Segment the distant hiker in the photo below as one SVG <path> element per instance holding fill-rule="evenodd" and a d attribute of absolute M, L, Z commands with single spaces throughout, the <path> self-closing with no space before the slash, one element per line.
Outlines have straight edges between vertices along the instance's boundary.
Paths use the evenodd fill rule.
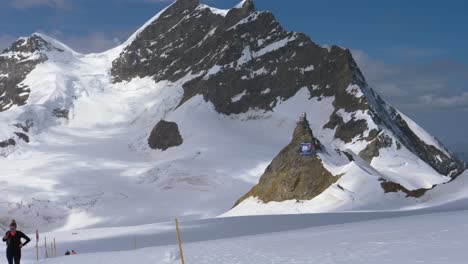
<path fill-rule="evenodd" d="M 21 256 L 21 249 L 32 240 L 22 232 L 17 230 L 17 225 L 15 220 L 12 221 L 9 227 L 10 229 L 3 238 L 3 240 L 7 245 L 7 253 L 6 251 L 7 259 L 9 264 L 20 264 Z M 22 239 L 26 240 L 23 244 Z"/>
<path fill-rule="evenodd" d="M 78 254 L 74 251 L 76 250 L 72 250 L 71 255 L 75 255 Z"/>
<path fill-rule="evenodd" d="M 67 256 L 71 255 L 70 251 L 68 249 L 65 254 Z"/>

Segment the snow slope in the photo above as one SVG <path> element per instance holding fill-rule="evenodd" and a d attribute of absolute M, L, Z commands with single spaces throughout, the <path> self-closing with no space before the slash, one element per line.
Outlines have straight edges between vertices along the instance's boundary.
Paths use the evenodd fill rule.
<path fill-rule="evenodd" d="M 451 211 L 439 212 L 435 210 L 408 213 L 402 212 L 372 213 L 336 213 L 326 214 L 244 217 L 182 222 L 181 229 L 186 263 L 368 263 L 464 263 L 468 229 L 464 219 L 468 216 L 468 211 Z M 57 241 L 59 257 L 47 260 L 42 263 L 60 264 L 65 263 L 100 263 L 117 264 L 132 261 L 158 263 L 180 263 L 173 222 L 131 227 L 82 230 L 41 234 L 41 239 L 55 237 Z M 23 253 L 24 263 L 34 263 L 34 252 L 32 246 L 26 248 Z M 77 256 L 60 257 L 66 250 L 74 249 L 78 252 Z M 43 257 L 43 248 L 41 248 L 41 260 Z"/>

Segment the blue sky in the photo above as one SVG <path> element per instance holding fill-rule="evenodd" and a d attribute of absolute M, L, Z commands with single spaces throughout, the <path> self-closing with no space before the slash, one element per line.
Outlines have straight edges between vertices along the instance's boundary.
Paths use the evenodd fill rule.
<path fill-rule="evenodd" d="M 358 0 L 354 1 L 342 0 L 317 1 L 313 0 L 254 0 L 258 9 L 272 11 L 285 28 L 292 31 L 304 32 L 319 44 L 336 44 L 351 49 L 370 83 L 391 103 L 413 118 L 448 145 L 468 149 L 468 141 L 466 134 L 468 127 L 468 36 L 466 27 L 468 23 L 468 1 L 397 0 L 387 1 Z M 56 37 L 80 52 L 95 52 L 107 49 L 122 41 L 169 2 L 158 0 L 0 0 L 0 48 L 4 48 L 16 38 L 38 31 Z M 203 3 L 222 8 L 227 8 L 236 5 L 238 0 L 202 0 Z"/>

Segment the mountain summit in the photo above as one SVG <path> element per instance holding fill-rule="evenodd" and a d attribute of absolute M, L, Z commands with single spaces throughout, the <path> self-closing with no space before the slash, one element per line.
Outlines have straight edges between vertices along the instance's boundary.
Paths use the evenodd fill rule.
<path fill-rule="evenodd" d="M 0 156 L 5 195 L 0 200 L 0 211 L 27 225 L 31 216 L 38 217 L 48 228 L 58 228 L 82 218 L 96 226 L 141 224 L 172 219 L 176 215 L 198 218 L 218 215 L 228 210 L 239 197 L 259 183 L 230 213 L 236 214 L 332 211 L 341 210 L 398 210 L 406 206 L 428 207 L 437 201 L 449 202 L 452 197 L 436 190 L 445 182 L 457 187 L 456 178 L 465 170 L 465 164 L 413 121 L 391 106 L 369 86 L 349 50 L 338 46 L 324 47 L 317 44 L 304 34 L 286 31 L 270 12 L 256 10 L 253 1 L 246 0 L 227 10 L 214 8 L 192 0 L 177 0 L 148 21 L 120 46 L 100 54 L 78 54 L 56 40 L 40 34 L 18 40 L 0 55 Z M 299 156 L 300 143 L 313 143 L 317 150 L 312 156 Z M 308 118 L 297 124 L 297 118 L 303 111 Z M 137 213 L 142 216 L 137 224 L 132 216 Z"/>

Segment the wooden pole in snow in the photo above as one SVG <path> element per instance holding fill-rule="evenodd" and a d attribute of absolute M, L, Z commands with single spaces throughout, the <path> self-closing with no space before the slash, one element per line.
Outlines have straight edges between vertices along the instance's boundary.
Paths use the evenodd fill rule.
<path fill-rule="evenodd" d="M 39 234 L 37 229 L 36 232 L 36 260 L 39 261 Z"/>
<path fill-rule="evenodd" d="M 179 223 L 177 217 L 175 220 L 176 226 L 177 237 L 179 249 L 180 253 L 181 261 L 182 264 L 185 264 L 184 259 L 183 251 L 182 247 L 181 236 L 180 237 Z"/>
<path fill-rule="evenodd" d="M 54 256 L 57 257 L 56 244 L 56 240 L 54 237 L 53 242 Z"/>
<path fill-rule="evenodd" d="M 44 246 L 45 250 L 45 258 L 48 258 L 48 250 L 47 246 L 48 248 L 47 243 L 47 239 L 45 236 L 45 244 L 44 242 L 45 248 Z"/>

